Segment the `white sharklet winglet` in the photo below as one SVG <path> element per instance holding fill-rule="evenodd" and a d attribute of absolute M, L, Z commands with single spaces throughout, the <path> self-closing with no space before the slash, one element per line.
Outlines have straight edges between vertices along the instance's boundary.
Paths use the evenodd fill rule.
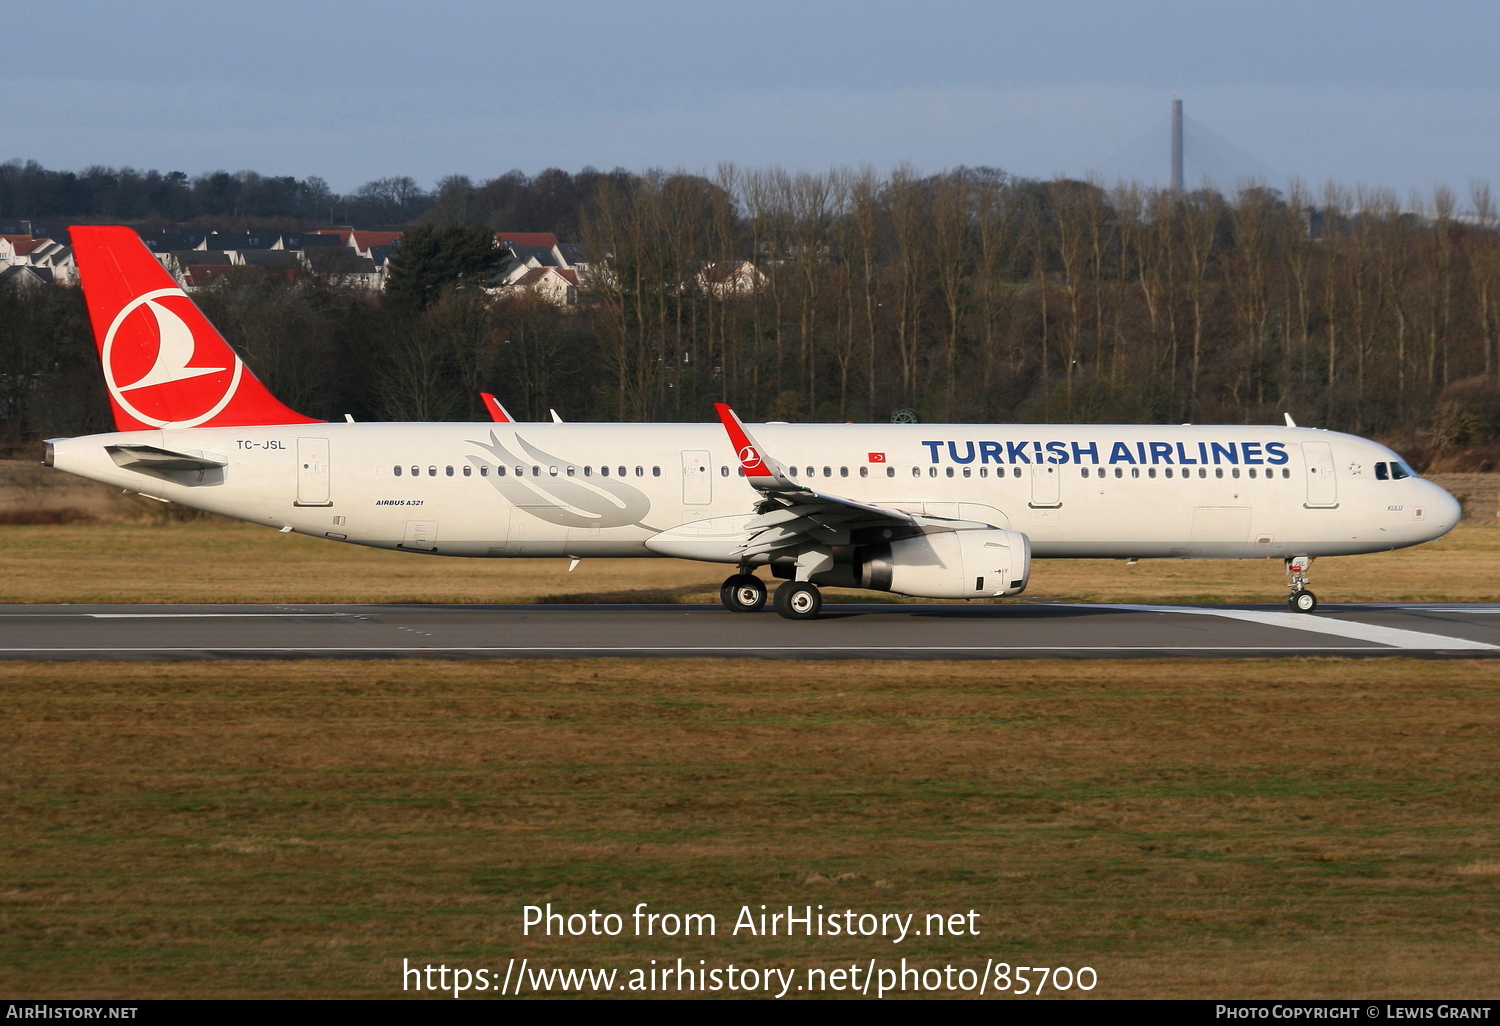
<path fill-rule="evenodd" d="M 493 422 L 500 423 L 515 423 L 514 419 L 493 394 L 486 392 L 480 392 L 481 399 Z"/>
<path fill-rule="evenodd" d="M 715 403 L 715 409 L 728 435 L 736 455 L 751 485 L 762 492 L 781 493 L 806 493 L 810 490 L 791 479 L 784 465 L 765 454 L 759 445 L 752 439 L 744 425 L 732 408 L 722 403 Z"/>
<path fill-rule="evenodd" d="M 764 452 L 729 406 L 720 403 L 714 405 L 749 483 L 766 498 L 757 508 L 758 516 L 747 524 L 750 535 L 741 550 L 746 557 L 763 555 L 782 549 L 815 544 L 843 544 L 852 528 L 917 526 L 917 519 L 903 512 L 864 504 L 845 498 L 816 491 L 793 480 L 784 465 Z"/>

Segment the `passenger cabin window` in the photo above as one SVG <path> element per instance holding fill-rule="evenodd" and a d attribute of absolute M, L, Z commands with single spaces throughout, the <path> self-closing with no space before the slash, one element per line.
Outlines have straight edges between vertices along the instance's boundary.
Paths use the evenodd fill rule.
<path fill-rule="evenodd" d="M 729 477 L 729 470 L 728 466 L 721 466 L 721 477 Z"/>
<path fill-rule="evenodd" d="M 954 468 L 950 466 L 946 468 L 946 476 L 950 478 L 954 477 Z"/>
<path fill-rule="evenodd" d="M 635 469 L 635 476 L 640 477 L 644 477 L 644 468 L 638 465 Z"/>
<path fill-rule="evenodd" d="M 420 468 L 416 466 L 410 467 L 411 476 L 416 477 L 420 476 Z"/>
<path fill-rule="evenodd" d="M 480 470 L 480 477 L 488 477 L 488 465 L 481 465 Z M 501 473 L 503 473 L 503 466 L 496 469 Z"/>
<path fill-rule="evenodd" d="M 472 476 L 473 470 L 472 465 L 465 465 L 463 468 L 463 476 L 467 477 Z"/>
<path fill-rule="evenodd" d="M 844 466 L 840 468 L 840 476 L 846 478 L 849 476 L 848 466 Z"/>
<path fill-rule="evenodd" d="M 1218 468 L 1215 468 L 1215 477 L 1221 479 L 1222 479 L 1224 475 L 1222 466 Z"/>
<path fill-rule="evenodd" d="M 890 478 L 894 477 L 896 473 L 895 467 L 891 466 L 887 466 L 887 477 Z"/>
<path fill-rule="evenodd" d="M 661 468 L 658 466 L 653 466 L 652 473 L 654 477 L 661 477 Z"/>
<path fill-rule="evenodd" d="M 437 476 L 437 470 L 436 466 L 430 466 L 428 472 L 429 476 L 433 477 Z"/>
<path fill-rule="evenodd" d="M 450 477 L 454 476 L 454 468 L 451 464 L 445 467 L 446 476 Z"/>
<path fill-rule="evenodd" d="M 1013 467 L 1013 478 L 1019 478 L 1022 476 L 1022 472 L 1020 466 Z"/>
<path fill-rule="evenodd" d="M 860 477 L 868 477 L 868 466 L 861 466 L 859 469 Z"/>
<path fill-rule="evenodd" d="M 791 476 L 794 477 L 798 476 L 798 468 L 795 466 L 790 466 L 788 469 Z"/>
<path fill-rule="evenodd" d="M 611 469 L 607 466 L 601 466 L 600 470 L 601 476 L 608 477 Z"/>
<path fill-rule="evenodd" d="M 403 468 L 398 465 L 393 468 L 393 474 L 398 477 L 403 475 Z"/>
<path fill-rule="evenodd" d="M 627 476 L 627 468 L 624 466 L 619 466 L 618 469 L 618 476 L 623 478 L 623 477 Z"/>

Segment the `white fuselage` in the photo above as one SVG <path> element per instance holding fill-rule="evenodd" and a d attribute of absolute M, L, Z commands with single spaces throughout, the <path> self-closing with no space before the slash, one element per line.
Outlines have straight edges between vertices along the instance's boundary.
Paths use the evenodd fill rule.
<path fill-rule="evenodd" d="M 176 503 L 294 532 L 364 545 L 458 556 L 647 557 L 654 535 L 700 521 L 745 517 L 760 497 L 743 477 L 724 430 L 712 424 L 328 423 L 286 426 L 138 431 L 54 440 L 51 461 L 60 470 Z M 766 425 L 755 426 L 757 442 L 813 489 L 859 502 L 1024 532 L 1036 557 L 1189 557 L 1254 558 L 1356 554 L 1414 545 L 1438 537 L 1456 525 L 1460 506 L 1445 490 L 1421 478 L 1377 479 L 1375 464 L 1395 464 L 1400 457 L 1372 441 L 1330 431 L 1272 427 L 988 425 Z M 125 443 L 199 454 L 227 463 L 221 471 L 149 473 L 116 465 L 105 447 Z"/>

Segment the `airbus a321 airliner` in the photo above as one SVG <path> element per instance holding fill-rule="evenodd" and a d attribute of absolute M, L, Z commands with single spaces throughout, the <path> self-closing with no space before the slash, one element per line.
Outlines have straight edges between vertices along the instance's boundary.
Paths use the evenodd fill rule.
<path fill-rule="evenodd" d="M 489 423 L 327 423 L 298 415 L 264 387 L 130 229 L 77 226 L 72 240 L 118 432 L 48 441 L 47 465 L 150 497 L 314 537 L 423 554 L 480 557 L 671 557 L 733 565 L 720 596 L 730 611 L 759 611 L 768 595 L 757 566 L 781 580 L 773 604 L 789 620 L 818 616 L 821 584 L 951 600 L 1017 595 L 1026 587 L 1032 558 L 1280 558 L 1287 569 L 1292 609 L 1310 613 L 1318 603 L 1305 585 L 1313 557 L 1393 550 L 1435 539 L 1456 525 L 1460 504 L 1380 444 L 1346 434 L 1288 426 L 908 425 L 743 424 L 728 406 L 717 404 L 720 424 L 516 423 L 501 412 Z"/>

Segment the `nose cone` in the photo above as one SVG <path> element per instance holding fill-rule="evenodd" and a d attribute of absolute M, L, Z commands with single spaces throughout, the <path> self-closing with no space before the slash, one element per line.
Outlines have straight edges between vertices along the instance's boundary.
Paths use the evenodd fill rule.
<path fill-rule="evenodd" d="M 1457 499 L 1441 487 L 1429 481 L 1421 481 L 1427 494 L 1422 497 L 1428 507 L 1425 520 L 1431 525 L 1430 538 L 1434 539 L 1445 534 L 1458 524 L 1462 514 L 1462 507 Z"/>

